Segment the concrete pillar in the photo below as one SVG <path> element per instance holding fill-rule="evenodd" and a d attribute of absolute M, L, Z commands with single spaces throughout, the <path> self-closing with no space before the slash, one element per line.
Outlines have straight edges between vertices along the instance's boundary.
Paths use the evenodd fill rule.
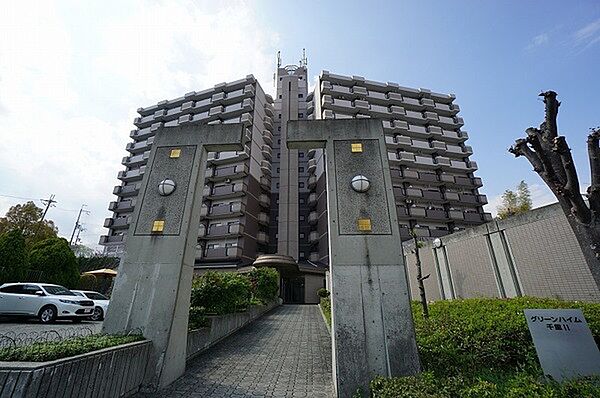
<path fill-rule="evenodd" d="M 160 128 L 157 132 L 132 218 L 126 242 L 124 258 L 119 268 L 106 318 L 103 325 L 103 333 L 125 333 L 137 330 L 153 342 L 153 348 L 146 368 L 145 379 L 145 389 L 153 390 L 166 386 L 185 372 L 187 334 L 191 287 L 199 226 L 207 151 L 242 150 L 244 127 L 240 124 L 216 125 L 190 125 Z M 167 179 L 175 183 L 175 190 L 167 196 L 168 186 L 160 193 L 159 184 Z"/>
<path fill-rule="evenodd" d="M 376 375 L 391 376 L 413 375 L 421 371 L 416 343 L 398 224 L 382 124 L 374 119 L 292 121 L 288 123 L 288 147 L 297 149 L 325 148 L 326 158 L 327 196 L 332 303 L 332 339 L 334 380 L 337 397 L 351 397 L 359 387 L 367 392 L 369 383 Z M 366 176 L 371 185 L 366 192 L 357 192 L 352 187 L 351 180 L 358 175 Z"/>

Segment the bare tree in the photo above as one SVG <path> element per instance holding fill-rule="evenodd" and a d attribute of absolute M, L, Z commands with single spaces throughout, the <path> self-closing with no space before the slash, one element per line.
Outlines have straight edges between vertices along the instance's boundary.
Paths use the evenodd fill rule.
<path fill-rule="evenodd" d="M 417 272 L 417 280 L 421 303 L 423 316 L 425 319 L 429 318 L 429 312 L 424 283 L 425 279 L 429 278 L 430 274 L 423 276 L 422 273 L 422 266 L 420 258 L 420 251 L 419 251 L 422 246 L 422 242 L 418 240 L 416 232 L 414 228 L 409 231 L 413 239 L 415 247 L 415 253 Z"/>
<path fill-rule="evenodd" d="M 556 98 L 558 93 L 552 91 L 547 91 L 540 94 L 544 99 L 545 107 L 545 119 L 539 128 L 530 127 L 526 130 L 527 138 L 518 139 L 509 151 L 517 157 L 524 156 L 531 164 L 534 170 L 544 181 L 556 197 L 565 214 L 583 252 L 587 264 L 598 287 L 600 288 L 600 150 L 599 146 L 600 128 L 591 129 L 587 140 L 591 174 L 591 184 L 587 191 L 589 207 L 581 193 L 580 186 L 575 166 L 570 149 L 564 136 L 558 135 L 557 122 L 557 116 L 560 103 Z"/>

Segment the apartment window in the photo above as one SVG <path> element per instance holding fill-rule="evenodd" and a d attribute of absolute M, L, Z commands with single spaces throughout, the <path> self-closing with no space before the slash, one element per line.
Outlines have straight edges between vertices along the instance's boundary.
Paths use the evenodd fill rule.
<path fill-rule="evenodd" d="M 215 249 L 219 247 L 219 244 L 208 244 L 207 247 L 207 249 Z"/>
<path fill-rule="evenodd" d="M 304 167 L 299 167 L 298 171 L 301 173 L 305 172 L 304 171 Z"/>
<path fill-rule="evenodd" d="M 277 153 L 277 158 L 279 159 L 281 155 L 281 153 Z"/>
<path fill-rule="evenodd" d="M 282 118 L 281 114 L 278 114 L 278 118 L 281 119 Z"/>
<path fill-rule="evenodd" d="M 305 216 L 304 215 L 300 215 L 299 217 L 299 221 L 305 221 Z"/>
<path fill-rule="evenodd" d="M 280 168 L 278 167 L 277 169 L 277 173 L 280 173 Z"/>
<path fill-rule="evenodd" d="M 282 77 L 281 76 L 279 80 L 282 81 Z"/>
<path fill-rule="evenodd" d="M 282 99 L 282 95 L 279 95 L 279 99 Z"/>
<path fill-rule="evenodd" d="M 303 78 L 303 76 L 299 76 L 299 80 L 302 80 Z"/>
<path fill-rule="evenodd" d="M 299 158 L 304 158 L 305 155 L 304 152 L 299 152 L 298 155 Z"/>
<path fill-rule="evenodd" d="M 281 144 L 281 139 L 278 139 L 277 143 L 280 144 Z"/>
<path fill-rule="evenodd" d="M 299 188 L 304 188 L 304 182 L 300 182 L 299 184 Z"/>
<path fill-rule="evenodd" d="M 278 183 L 280 182 L 276 183 L 276 188 L 279 188 L 280 184 Z"/>
<path fill-rule="evenodd" d="M 301 94 L 298 94 L 298 98 L 303 98 L 303 94 L 299 93 Z"/>
<path fill-rule="evenodd" d="M 298 116 L 298 118 L 303 118 L 304 117 L 303 113 L 299 113 Z"/>
<path fill-rule="evenodd" d="M 305 204 L 305 202 L 306 202 L 304 198 L 300 198 L 299 201 L 300 204 Z"/>
<path fill-rule="evenodd" d="M 278 132 L 281 132 L 281 126 L 278 126 Z"/>
<path fill-rule="evenodd" d="M 300 233 L 299 236 L 300 240 L 301 239 L 305 238 L 305 234 L 304 233 Z"/>

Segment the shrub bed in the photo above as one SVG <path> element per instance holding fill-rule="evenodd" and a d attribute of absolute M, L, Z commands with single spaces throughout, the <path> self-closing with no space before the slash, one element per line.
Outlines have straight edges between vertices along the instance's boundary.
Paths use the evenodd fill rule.
<path fill-rule="evenodd" d="M 192 284 L 191 303 L 189 325 L 191 329 L 202 327 L 207 325 L 206 315 L 222 315 L 246 310 L 249 305 L 262 305 L 276 298 L 278 290 L 279 274 L 274 268 L 259 268 L 247 274 L 232 272 L 219 272 L 209 271 L 195 278 Z"/>
<path fill-rule="evenodd" d="M 415 325 L 417 342 L 424 373 L 418 377 L 378 378 L 371 383 L 371 393 L 373 397 L 383 398 L 394 397 L 429 398 L 471 397 L 600 397 L 600 378 L 591 378 L 559 384 L 545 382 L 522 310 L 530 308 L 577 308 L 582 309 L 597 344 L 600 344 L 600 304 L 586 303 L 527 297 L 511 299 L 472 299 L 435 302 L 429 305 L 430 318 L 424 320 L 419 302 L 412 302 L 412 309 Z M 330 321 L 330 299 L 321 299 L 321 308 Z"/>
<path fill-rule="evenodd" d="M 143 335 L 110 335 L 99 334 L 82 337 L 78 337 L 57 341 L 34 343 L 30 345 L 0 349 L 0 361 L 45 362 L 87 353 L 98 350 L 129 343 L 144 340 Z"/>

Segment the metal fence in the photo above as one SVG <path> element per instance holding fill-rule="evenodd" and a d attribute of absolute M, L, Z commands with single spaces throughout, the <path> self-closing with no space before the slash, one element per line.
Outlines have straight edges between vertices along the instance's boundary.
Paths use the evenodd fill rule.
<path fill-rule="evenodd" d="M 94 331 L 90 328 L 81 326 L 76 328 L 70 328 L 36 331 L 29 331 L 25 332 L 11 331 L 0 334 L 0 349 L 13 348 L 13 347 L 29 345 L 36 343 L 41 343 L 65 340 L 66 339 L 78 337 L 85 337 L 94 334 Z"/>

